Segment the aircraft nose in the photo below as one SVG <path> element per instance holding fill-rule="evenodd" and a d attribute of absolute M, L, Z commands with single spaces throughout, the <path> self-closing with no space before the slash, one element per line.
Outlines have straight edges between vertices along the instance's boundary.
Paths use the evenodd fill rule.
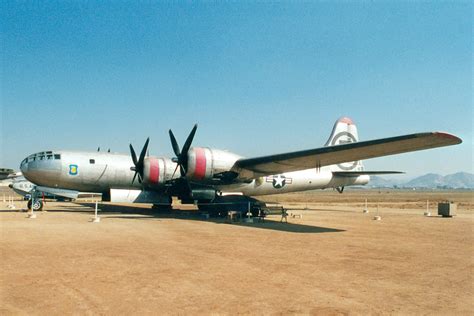
<path fill-rule="evenodd" d="M 60 160 L 61 156 L 60 154 L 56 154 L 51 151 L 47 151 L 45 152 L 40 152 L 29 156 L 22 161 L 20 165 L 20 169 L 26 179 L 38 185 L 57 185 L 60 175 L 61 168 L 61 164 Z"/>
<path fill-rule="evenodd" d="M 28 157 L 26 157 L 21 163 L 20 168 L 20 170 L 24 176 L 25 175 L 28 173 Z"/>

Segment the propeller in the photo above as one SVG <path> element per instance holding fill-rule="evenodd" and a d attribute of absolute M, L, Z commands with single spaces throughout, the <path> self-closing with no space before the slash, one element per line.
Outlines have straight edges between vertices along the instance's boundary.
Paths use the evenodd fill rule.
<path fill-rule="evenodd" d="M 144 176 L 144 164 L 145 154 L 146 154 L 149 142 L 149 138 L 148 137 L 143 147 L 138 160 L 136 154 L 132 145 L 130 143 L 130 150 L 134 166 L 130 168 L 133 171 L 135 171 L 135 173 L 132 180 L 132 184 L 133 184 L 137 175 L 138 175 L 138 180 L 141 184 Z"/>
<path fill-rule="evenodd" d="M 172 162 L 178 163 L 173 173 L 172 178 L 173 178 L 178 168 L 180 168 L 180 173 L 183 178 L 187 172 L 188 164 L 188 152 L 190 148 L 195 134 L 197 129 L 197 125 L 196 123 L 187 138 L 181 151 L 171 128 L 169 131 L 170 138 L 174 153 L 175 153 L 176 157 L 172 158 Z"/>

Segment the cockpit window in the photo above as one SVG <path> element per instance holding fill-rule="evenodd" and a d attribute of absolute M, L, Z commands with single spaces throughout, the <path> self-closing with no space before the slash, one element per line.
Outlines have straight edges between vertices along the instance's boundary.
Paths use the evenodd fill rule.
<path fill-rule="evenodd" d="M 61 154 L 55 154 L 51 151 L 46 151 L 44 152 L 39 152 L 35 154 L 33 154 L 24 159 L 24 160 L 21 165 L 26 164 L 26 163 L 38 160 L 60 160 L 61 158 Z"/>
<path fill-rule="evenodd" d="M 95 159 L 90 159 L 90 164 L 95 164 Z"/>

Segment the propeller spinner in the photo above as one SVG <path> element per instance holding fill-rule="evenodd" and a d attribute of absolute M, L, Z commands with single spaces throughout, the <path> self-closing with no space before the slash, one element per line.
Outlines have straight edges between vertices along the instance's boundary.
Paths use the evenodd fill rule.
<path fill-rule="evenodd" d="M 171 129 L 169 131 L 170 138 L 174 153 L 175 153 L 176 157 L 172 158 L 172 162 L 178 163 L 173 173 L 172 179 L 179 166 L 181 175 L 183 178 L 186 174 L 188 167 L 188 152 L 190 148 L 195 134 L 197 129 L 197 125 L 196 123 L 187 138 L 181 151 L 173 133 Z"/>
<path fill-rule="evenodd" d="M 143 147 L 138 160 L 136 154 L 132 145 L 130 143 L 130 150 L 134 166 L 130 168 L 133 171 L 135 171 L 135 173 L 132 180 L 132 184 L 133 184 L 137 175 L 138 175 L 138 179 L 139 183 L 142 183 L 144 175 L 144 161 L 148 146 L 149 141 L 148 137 Z"/>

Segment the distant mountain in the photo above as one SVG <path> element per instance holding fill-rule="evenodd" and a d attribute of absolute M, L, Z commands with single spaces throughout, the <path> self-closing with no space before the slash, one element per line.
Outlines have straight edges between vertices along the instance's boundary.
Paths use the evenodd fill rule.
<path fill-rule="evenodd" d="M 443 176 L 442 176 L 438 174 L 430 173 L 425 175 L 424 175 L 413 179 L 404 184 L 403 185 L 403 186 L 412 188 L 415 187 L 427 187 L 431 188 L 445 185 L 445 181 Z"/>
<path fill-rule="evenodd" d="M 368 185 L 369 187 L 382 188 L 391 188 L 395 186 L 400 184 L 400 181 L 395 179 L 386 179 L 382 177 L 378 176 L 370 176 L 370 181 Z"/>
<path fill-rule="evenodd" d="M 451 187 L 460 188 L 474 188 L 474 175 L 466 172 L 459 172 L 457 173 L 445 176 L 444 179 Z"/>
<path fill-rule="evenodd" d="M 474 174 L 463 172 L 460 172 L 444 176 L 438 174 L 430 173 L 413 179 L 407 182 L 402 182 L 395 179 L 391 180 L 376 176 L 371 177 L 369 184 L 370 187 L 381 187 L 390 188 L 394 187 L 405 188 L 443 188 L 466 189 L 474 189 Z"/>

